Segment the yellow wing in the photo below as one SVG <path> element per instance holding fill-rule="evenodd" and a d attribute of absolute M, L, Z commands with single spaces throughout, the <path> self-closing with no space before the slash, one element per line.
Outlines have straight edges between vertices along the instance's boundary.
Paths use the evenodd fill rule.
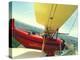
<path fill-rule="evenodd" d="M 64 23 L 67 20 L 75 10 L 78 7 L 76 5 L 63 5 L 63 4 L 47 4 L 47 3 L 36 3 L 34 4 L 35 14 L 36 15 L 36 19 L 38 23 L 39 23 L 43 25 L 46 27 L 48 26 L 48 29 L 50 26 L 51 30 L 54 30 L 55 31 L 57 28 L 61 27 Z M 50 17 L 54 18 L 52 20 L 50 20 Z M 52 11 L 51 11 L 51 7 L 53 5 Z M 50 14 L 50 12 L 52 13 Z M 56 7 L 56 8 L 55 8 Z M 50 22 L 49 22 L 50 21 Z M 48 25 L 49 25 L 49 26 Z"/>

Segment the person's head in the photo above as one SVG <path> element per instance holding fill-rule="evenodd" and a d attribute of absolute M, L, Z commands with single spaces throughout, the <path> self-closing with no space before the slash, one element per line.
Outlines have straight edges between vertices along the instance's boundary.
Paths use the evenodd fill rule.
<path fill-rule="evenodd" d="M 63 42 L 64 43 L 65 43 L 64 39 Z"/>
<path fill-rule="evenodd" d="M 37 33 L 33 32 L 31 33 L 35 35 Z"/>

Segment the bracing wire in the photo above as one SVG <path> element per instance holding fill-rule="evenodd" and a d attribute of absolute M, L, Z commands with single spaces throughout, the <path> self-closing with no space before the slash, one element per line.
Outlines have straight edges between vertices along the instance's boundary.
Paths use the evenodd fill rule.
<path fill-rule="evenodd" d="M 69 29 L 69 33 L 70 33 L 74 25 L 77 18 L 77 14 L 75 18 L 75 19 L 70 30 Z M 61 48 L 62 48 L 60 43 L 60 55 L 61 53 Z"/>
<path fill-rule="evenodd" d="M 55 5 L 54 11 L 53 11 L 53 4 L 51 4 L 51 9 L 50 9 L 49 18 L 48 18 L 48 24 L 47 24 L 47 27 L 46 29 L 48 34 L 49 33 L 49 23 L 51 24 L 50 18 L 52 18 L 53 21 L 53 19 L 55 14 L 56 8 L 57 8 L 57 4 Z M 43 40 L 43 43 L 42 43 L 42 51 L 44 51 L 44 46 L 45 46 L 45 39 Z M 51 16 L 51 14 L 53 12 L 53 15 Z M 50 22 L 49 22 L 50 21 Z M 44 37 L 45 38 L 45 37 Z"/>
<path fill-rule="evenodd" d="M 51 7 L 49 15 L 47 27 L 46 28 L 48 34 L 49 30 L 48 26 L 51 13 L 53 8 L 53 4 L 51 4 Z M 44 51 L 45 43 L 45 36 L 42 44 L 42 51 Z"/>
<path fill-rule="evenodd" d="M 76 21 L 77 17 L 77 14 L 75 18 L 75 19 L 69 32 L 70 33 Z"/>

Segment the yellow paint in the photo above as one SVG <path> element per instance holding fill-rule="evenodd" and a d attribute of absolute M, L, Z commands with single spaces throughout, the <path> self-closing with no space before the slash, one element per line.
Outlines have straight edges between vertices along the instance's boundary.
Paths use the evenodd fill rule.
<path fill-rule="evenodd" d="M 34 6 L 36 19 L 37 22 L 45 26 L 45 27 L 49 26 L 47 27 L 52 29 L 49 30 L 54 30 L 55 32 L 56 29 L 61 27 L 64 23 L 71 15 L 75 10 L 77 7 L 76 5 L 68 5 L 58 4 L 54 4 L 40 3 L 35 3 Z M 51 15 L 49 15 L 50 13 L 51 7 L 53 4 L 53 8 L 51 12 Z M 52 21 L 51 19 L 50 21 L 49 17 L 53 17 Z M 56 11 L 55 8 L 56 6 Z M 54 11 L 55 10 L 55 14 Z M 53 15 L 54 12 L 54 16 Z M 49 18 L 49 22 L 48 20 Z"/>

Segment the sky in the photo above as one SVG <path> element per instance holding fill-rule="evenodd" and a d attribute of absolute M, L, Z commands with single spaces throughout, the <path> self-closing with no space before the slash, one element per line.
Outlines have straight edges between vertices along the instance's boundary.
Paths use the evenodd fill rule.
<path fill-rule="evenodd" d="M 78 10 L 75 10 L 75 11 L 68 19 L 64 24 L 60 27 L 59 32 L 64 33 L 69 33 L 70 37 L 71 36 L 77 37 L 78 29 L 78 25 L 77 27 L 78 23 Z"/>
<path fill-rule="evenodd" d="M 31 26 L 36 26 L 36 27 L 44 29 L 44 25 L 43 27 L 42 25 L 37 23 L 36 20 L 36 18 L 34 10 L 34 3 L 29 2 L 31 3 L 27 2 L 29 3 L 26 2 L 12 2 L 12 18 L 14 18 L 18 21 L 23 23 L 33 25 Z M 69 33 L 70 36 L 72 36 L 76 37 L 77 35 L 77 13 L 78 15 L 77 9 L 68 19 L 61 27 L 59 30 L 59 32 L 65 33 Z"/>
<path fill-rule="evenodd" d="M 33 7 L 34 3 L 29 2 L 31 3 L 27 2 L 29 3 L 23 2 L 12 2 L 12 18 L 16 19 L 16 20 L 25 24 L 28 24 L 39 28 L 44 29 L 44 28 L 45 27 L 40 24 L 36 23 L 36 18 L 34 10 L 34 5 Z"/>
<path fill-rule="evenodd" d="M 12 2 L 12 17 L 22 22 L 23 22 L 27 20 L 27 21 L 31 21 L 35 22 L 35 18 L 33 6 L 33 3 L 20 2 Z"/>
<path fill-rule="evenodd" d="M 70 31 L 69 35 L 74 37 L 78 37 L 78 17 L 74 24 L 71 31 Z"/>

